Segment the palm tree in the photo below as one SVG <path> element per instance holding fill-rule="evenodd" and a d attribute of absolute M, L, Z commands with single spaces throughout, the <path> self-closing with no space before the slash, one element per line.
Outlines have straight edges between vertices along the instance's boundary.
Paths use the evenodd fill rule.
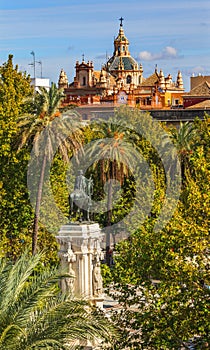
<path fill-rule="evenodd" d="M 180 122 L 180 124 L 178 128 L 177 129 L 175 128 L 171 130 L 171 132 L 170 137 L 175 145 L 180 158 L 181 166 L 181 175 L 183 180 L 185 180 L 185 173 L 188 161 L 189 155 L 192 151 L 192 146 L 195 139 L 195 128 L 193 124 L 189 122 L 185 122 L 185 123 Z"/>
<path fill-rule="evenodd" d="M 98 121 L 93 129 L 97 134 L 97 138 L 94 142 L 92 147 L 89 150 L 89 158 L 92 159 L 93 165 L 93 170 L 99 166 L 102 183 L 108 183 L 107 206 L 107 220 L 106 225 L 111 227 L 112 219 L 113 185 L 113 179 L 118 181 L 122 184 L 125 177 L 131 175 L 130 169 L 133 168 L 134 159 L 136 156 L 134 152 L 134 139 L 131 138 L 134 137 L 127 125 L 120 120 L 116 115 L 108 119 L 108 121 L 100 120 Z M 110 263 L 110 233 L 107 231 L 106 238 L 106 259 L 109 266 Z"/>
<path fill-rule="evenodd" d="M 108 341 L 114 332 L 109 320 L 105 318 L 103 314 L 98 312 L 89 305 L 87 301 L 76 299 L 70 294 L 62 294 L 58 286 L 59 279 L 63 278 L 68 275 L 62 275 L 55 269 L 42 268 L 40 273 L 40 264 L 44 257 L 44 253 L 38 253 L 34 256 L 30 256 L 26 253 L 13 264 L 4 259 L 0 259 L 0 350 L 27 350 L 50 349 L 64 350 L 75 349 L 78 341 L 93 340 L 97 338 Z"/>
<path fill-rule="evenodd" d="M 19 118 L 18 125 L 20 129 L 21 141 L 19 147 L 20 148 L 27 144 L 33 143 L 34 156 L 41 160 L 38 187 L 36 194 L 36 201 L 34 219 L 32 237 L 32 253 L 36 255 L 37 248 L 38 228 L 44 178 L 47 162 L 50 163 L 52 159 L 57 147 L 67 162 L 68 160 L 68 150 L 79 150 L 81 143 L 82 135 L 79 129 L 79 119 L 76 120 L 76 113 L 74 112 L 62 116 L 59 110 L 63 96 L 62 91 L 58 89 L 53 82 L 49 91 L 45 88 L 41 87 L 34 97 L 33 105 L 34 113 L 29 115 L 24 115 Z"/>

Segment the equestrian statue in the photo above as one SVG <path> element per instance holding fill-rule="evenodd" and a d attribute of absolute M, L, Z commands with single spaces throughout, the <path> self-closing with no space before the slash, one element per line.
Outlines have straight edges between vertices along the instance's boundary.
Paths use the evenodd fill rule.
<path fill-rule="evenodd" d="M 90 221 L 90 213 L 91 201 L 91 197 L 93 193 L 93 181 L 91 176 L 88 180 L 83 174 L 83 170 L 79 170 L 75 180 L 74 189 L 74 190 L 69 196 L 69 203 L 70 207 L 69 214 L 69 219 L 76 218 L 81 222 L 84 221 Z"/>

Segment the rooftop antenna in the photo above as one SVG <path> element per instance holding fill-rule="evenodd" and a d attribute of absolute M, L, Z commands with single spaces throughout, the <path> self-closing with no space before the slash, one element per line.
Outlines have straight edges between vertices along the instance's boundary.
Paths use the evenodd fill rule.
<path fill-rule="evenodd" d="M 36 61 L 41 67 L 41 79 L 42 77 L 42 61 Z"/>
<path fill-rule="evenodd" d="M 106 49 L 106 66 L 109 58 L 108 55 L 107 50 Z"/>
<path fill-rule="evenodd" d="M 29 65 L 33 66 L 34 70 L 34 81 L 35 79 L 36 73 L 35 62 L 36 64 L 35 59 L 35 55 L 34 51 L 30 51 L 32 52 L 30 53 L 33 57 L 33 63 L 29 64 Z"/>

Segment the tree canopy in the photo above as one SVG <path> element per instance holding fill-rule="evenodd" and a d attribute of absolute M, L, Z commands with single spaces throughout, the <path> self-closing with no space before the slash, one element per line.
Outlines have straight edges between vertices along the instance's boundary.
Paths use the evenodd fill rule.
<path fill-rule="evenodd" d="M 13 67 L 13 57 L 10 55 L 7 62 L 0 67 L 0 166 L 1 170 L 0 189 L 0 214 L 1 218 L 0 227 L 1 238 L 0 243 L 0 256 L 6 255 L 15 258 L 19 253 L 30 241 L 28 234 L 31 224 L 31 207 L 29 203 L 26 182 L 26 171 L 29 158 L 29 154 L 23 151 L 18 154 L 16 146 L 17 122 L 19 115 L 26 112 L 26 100 L 32 96 L 32 90 L 30 84 L 30 77 L 18 70 L 18 66 Z"/>
<path fill-rule="evenodd" d="M 193 126 L 196 132 L 196 137 L 191 144 L 191 151 L 185 164 L 185 174 L 178 204 L 170 221 L 159 231 L 153 230 L 156 218 L 152 216 L 147 218 L 141 227 L 136 227 L 136 231 L 130 235 L 128 240 L 119 243 L 115 257 L 115 264 L 112 269 L 113 282 L 110 292 L 122 304 L 120 313 L 113 315 L 115 322 L 119 325 L 122 337 L 120 341 L 115 343 L 115 349 L 127 348 L 132 349 L 146 348 L 153 349 L 173 349 L 188 348 L 189 339 L 197 336 L 197 349 L 209 348 L 210 339 L 209 316 L 210 281 L 209 268 L 210 258 L 209 253 L 210 193 L 209 182 L 210 178 L 209 157 L 207 150 L 209 143 L 209 116 L 203 121 L 196 120 Z"/>

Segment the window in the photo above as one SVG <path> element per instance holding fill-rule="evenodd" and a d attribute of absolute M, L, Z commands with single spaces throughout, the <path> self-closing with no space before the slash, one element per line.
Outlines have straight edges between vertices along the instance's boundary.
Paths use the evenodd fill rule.
<path fill-rule="evenodd" d="M 83 86 L 87 85 L 86 84 L 86 77 L 83 77 Z"/>
<path fill-rule="evenodd" d="M 151 105 L 151 97 L 147 97 L 146 100 L 146 105 Z"/>
<path fill-rule="evenodd" d="M 129 84 L 131 83 L 132 79 L 131 75 L 128 75 L 126 79 L 126 83 Z"/>

